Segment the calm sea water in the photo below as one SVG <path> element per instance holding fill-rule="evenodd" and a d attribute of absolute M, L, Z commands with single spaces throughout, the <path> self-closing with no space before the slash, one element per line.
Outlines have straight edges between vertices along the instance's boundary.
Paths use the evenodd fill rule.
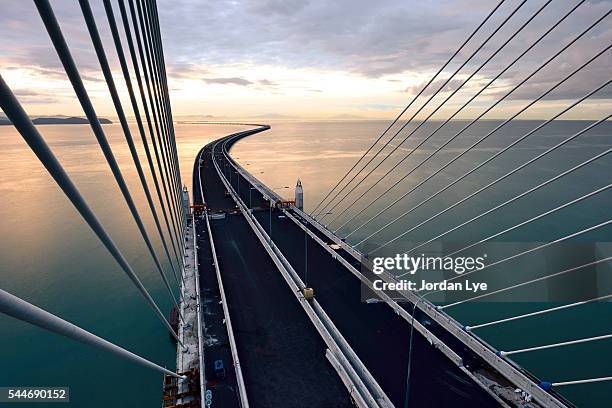
<path fill-rule="evenodd" d="M 175 349 L 165 330 L 14 129 L 5 125 L 0 131 L 0 287 L 143 356 L 168 367 L 174 367 Z M 0 315 L 0 385 L 71 386 L 72 407 L 159 406 L 162 376 L 91 348 Z M 271 130 L 238 142 L 232 153 L 252 173 L 290 199 L 297 178 L 304 183 L 306 210 L 313 208 L 383 129 L 387 122 L 363 121 L 355 122 L 273 122 Z M 64 166 L 163 310 L 169 310 L 170 302 L 135 225 L 88 126 L 43 126 L 39 128 Z M 389 251 L 406 250 L 411 243 L 423 241 L 457 223 L 597 154 L 611 145 L 612 126 L 605 124 L 581 137 L 486 193 L 398 241 Z M 506 350 L 608 333 L 612 330 L 609 304 L 593 305 L 485 330 L 481 334 L 494 345 Z M 563 122 L 546 128 L 479 172 L 366 242 L 365 250 L 390 239 L 570 135 L 589 124 L 585 122 Z M 471 242 L 584 194 L 610 182 L 612 161 L 607 157 L 539 193 L 452 236 L 453 242 Z M 610 375 L 610 364 L 601 356 L 610 354 L 610 342 L 597 343 L 517 356 L 516 360 L 543 378 L 555 381 Z M 536 122 L 520 122 L 490 138 L 475 151 L 386 212 L 385 218 L 368 224 L 348 239 L 354 243 L 360 241 L 517 137 L 537 126 Z M 401 170 L 356 202 L 356 198 L 435 128 L 416 132 L 392 159 L 381 166 L 352 193 L 354 206 L 338 217 L 344 204 L 333 209 L 326 219 L 335 230 L 406 173 L 465 124 L 457 122 L 448 131 L 438 133 L 397 168 Z M 515 244 L 549 239 L 608 219 L 612 196 L 606 192 L 503 238 L 504 243 Z M 182 177 L 190 189 L 191 171 L 195 154 L 207 141 L 241 129 L 235 126 L 176 124 Z M 119 125 L 104 126 L 160 255 L 162 250 Z M 399 184 L 398 191 L 408 190 L 475 140 L 498 125 L 488 121 L 464 134 L 438 158 L 425 163 Z M 505 303 L 492 307 L 476 303 L 452 311 L 460 320 L 475 323 L 542 308 L 541 304 L 523 302 Z M 562 392 L 581 406 L 599 406 L 596 401 L 607 401 L 612 390 L 608 383 L 569 387 Z M 345 236 L 400 195 L 392 191 L 338 231 Z M 582 240 L 593 247 L 597 257 L 609 253 L 610 228 L 593 232 Z M 550 273 L 552 255 L 544 262 L 535 257 L 513 268 L 508 283 L 521 278 L 526 265 Z M 599 273 L 596 288 L 605 287 L 605 276 Z"/>

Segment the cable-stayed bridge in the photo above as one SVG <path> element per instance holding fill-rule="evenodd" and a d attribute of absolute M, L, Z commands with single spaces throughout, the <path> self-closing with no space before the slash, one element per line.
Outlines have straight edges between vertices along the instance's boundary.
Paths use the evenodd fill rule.
<path fill-rule="evenodd" d="M 49 0 L 34 0 L 42 21 L 175 309 L 176 323 L 168 319 L 45 141 L 6 82 L 0 77 L 0 107 L 177 343 L 177 368 L 171 371 L 0 289 L 0 312 L 101 349 L 164 373 L 163 406 L 356 406 L 365 407 L 418 406 L 484 406 L 559 407 L 574 406 L 564 391 L 572 387 L 592 387 L 610 383 L 612 373 L 555 378 L 545 368 L 520 366 L 515 356 L 560 349 L 570 355 L 577 345 L 610 345 L 610 325 L 597 335 L 584 334 L 578 321 L 565 321 L 567 337 L 502 349 L 482 335 L 483 330 L 577 310 L 612 298 L 612 294 L 601 293 L 510 315 L 501 315 L 473 323 L 453 313 L 460 307 L 574 274 L 609 269 L 610 253 L 603 250 L 588 258 L 511 283 L 497 280 L 490 291 L 461 298 L 439 297 L 441 289 L 372 291 L 375 279 L 398 284 L 403 275 L 375 274 L 365 266 L 377 255 L 400 252 L 413 256 L 438 248 L 445 257 L 459 256 L 587 203 L 604 214 L 599 218 L 580 219 L 559 230 L 552 228 L 542 242 L 505 251 L 480 269 L 449 277 L 447 283 L 486 275 L 526 258 L 596 234 L 609 238 L 610 176 L 564 196 L 540 210 L 526 212 L 510 224 L 501 222 L 515 203 L 526 202 L 544 188 L 557 185 L 586 170 L 608 169 L 611 139 L 608 135 L 589 155 L 559 171 L 535 172 L 503 199 L 489 202 L 475 214 L 464 217 L 452 211 L 503 185 L 599 128 L 609 129 L 610 112 L 605 112 L 532 155 L 516 155 L 517 150 L 584 105 L 609 96 L 610 76 L 555 105 L 545 120 L 538 121 L 475 161 L 469 155 L 499 135 L 573 80 L 590 75 L 610 61 L 610 39 L 605 36 L 612 8 L 588 19 L 582 12 L 590 2 L 500 1 L 360 157 L 311 211 L 305 212 L 278 194 L 289 187 L 267 187 L 229 155 L 233 143 L 271 128 L 263 125 L 227 136 L 204 146 L 194 159 L 192 206 L 180 172 L 156 1 L 152 0 L 102 1 L 130 105 L 123 105 L 89 1 L 78 1 L 156 228 L 147 230 L 110 145 Z M 497 108 L 510 101 L 518 101 L 519 107 L 480 134 L 475 130 Z M 444 242 L 483 219 L 492 227 L 487 232 L 446 247 Z M 512 156 L 511 165 L 470 191 L 473 176 L 491 170 L 506 156 Z M 514 98 L 543 74 L 547 80 L 527 97 Z M 451 221 L 431 234 L 424 228 L 451 214 Z M 578 16 L 582 26 L 568 34 L 567 22 Z M 135 145 L 139 135 L 147 161 L 144 167 Z M 129 126 L 127 116 L 131 107 L 137 126 L 137 137 Z M 162 251 L 152 245 L 151 234 L 159 235 Z M 460 190 L 461 195 L 450 201 L 444 193 Z M 524 63 L 529 72 L 510 76 Z M 559 30 L 565 34 L 563 42 L 553 41 Z M 598 373 L 611 368 L 604 360 Z M 454 165 L 471 164 L 459 172 Z M 423 216 L 422 209 L 435 208 Z M 550 13 L 545 24 L 539 19 Z"/>

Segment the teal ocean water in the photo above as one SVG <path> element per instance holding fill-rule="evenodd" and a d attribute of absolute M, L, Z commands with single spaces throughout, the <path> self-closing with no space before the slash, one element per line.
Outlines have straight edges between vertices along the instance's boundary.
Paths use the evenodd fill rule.
<path fill-rule="evenodd" d="M 13 128 L 3 125 L 0 136 L 0 287 L 126 348 L 163 365 L 174 368 L 175 350 L 166 331 Z M 70 386 L 73 407 L 159 406 L 162 376 L 102 352 L 0 315 L 0 386 Z M 330 122 L 273 122 L 271 130 L 239 142 L 232 151 L 237 160 L 264 182 L 289 198 L 298 177 L 304 182 L 306 210 L 312 209 L 385 127 L 382 121 Z M 170 301 L 88 125 L 38 127 L 162 309 L 169 310 Z M 612 127 L 608 122 L 582 136 L 474 200 L 398 241 L 389 251 L 407 250 L 413 242 L 420 242 L 611 147 Z M 479 333 L 497 348 L 508 350 L 612 332 L 609 302 L 490 328 Z M 558 122 L 544 129 L 440 197 L 366 242 L 366 251 L 402 232 L 586 126 L 589 122 Z M 452 242 L 472 242 L 593 190 L 611 182 L 612 161 L 608 156 L 520 202 L 449 237 Z M 557 382 L 611 374 L 609 340 L 548 351 L 518 355 L 516 361 L 540 377 Z M 556 237 L 609 219 L 612 196 L 608 191 L 497 240 L 505 245 L 526 245 Z M 350 239 L 354 244 L 538 124 L 525 120 L 496 135 L 386 213 L 386 217 L 363 228 Z M 183 180 L 190 183 L 194 156 L 206 142 L 241 128 L 229 126 L 178 123 L 176 127 Z M 162 250 L 119 125 L 104 126 L 160 255 Z M 452 315 L 468 323 L 484 322 L 549 306 L 532 302 L 505 302 L 497 304 L 470 303 L 452 310 Z M 499 123 L 485 121 L 450 145 L 440 157 L 426 163 L 399 184 L 398 191 L 406 191 Z M 572 256 L 560 259 L 558 251 L 513 265 L 501 274 L 509 279 L 495 281 L 501 286 L 525 279 L 521 271 L 545 274 L 562 269 L 565 264 L 577 261 Z M 565 388 L 562 393 L 580 406 L 599 406 L 612 395 L 610 382 Z M 408 152 L 435 128 L 422 127 L 393 156 L 358 187 L 351 197 L 356 197 Z M 398 175 L 409 171 L 464 124 L 457 122 L 446 132 L 440 132 L 400 165 Z M 343 207 L 339 204 L 325 220 L 335 229 L 400 178 L 394 175 L 372 191 L 332 223 Z M 582 238 L 578 244 L 591 248 L 593 257 L 609 256 L 612 228 L 602 228 Z M 400 195 L 393 191 L 338 231 L 344 236 Z M 603 268 L 590 274 L 588 288 L 600 292 L 610 288 L 610 269 Z M 574 253 L 576 247 L 566 246 L 564 253 Z"/>
<path fill-rule="evenodd" d="M 352 185 L 359 184 L 340 205 L 331 204 L 319 211 L 332 213 L 321 220 L 352 244 L 356 244 L 393 220 L 398 220 L 358 246 L 366 253 L 406 231 L 412 232 L 372 256 L 402 253 L 453 228 L 457 229 L 412 254 L 430 253 L 445 255 L 572 201 L 610 184 L 612 180 L 612 155 L 607 155 L 575 171 L 568 171 L 611 147 L 612 141 L 612 123 L 606 122 L 588 131 L 442 215 L 422 225 L 424 221 L 588 127 L 594 122 L 560 121 L 547 125 L 455 185 L 413 211 L 415 207 L 465 173 L 541 124 L 537 121 L 518 121 L 495 131 L 501 121 L 486 121 L 470 127 L 431 159 L 426 158 L 469 124 L 458 120 L 436 131 L 440 123 L 427 124 L 415 131 L 403 145 L 367 178 L 359 176 Z M 238 143 L 232 153 L 249 169 L 271 187 L 293 186 L 298 176 L 304 185 L 306 210 L 312 210 L 368 146 L 368 134 L 380 135 L 386 122 L 337 123 L 288 123 Z M 470 326 L 574 302 L 612 294 L 612 268 L 608 262 L 588 268 L 478 301 L 465 303 L 446 310 L 456 319 Z M 508 351 L 612 333 L 612 303 L 606 301 L 479 329 L 475 332 L 498 349 Z M 470 250 L 474 256 L 488 255 L 488 264 L 609 220 L 612 206 L 612 190 L 608 189 L 500 236 Z M 612 228 L 608 225 L 573 239 L 504 263 L 468 278 L 489 283 L 489 290 L 498 289 L 612 256 Z M 513 355 L 514 360 L 542 379 L 554 382 L 609 376 L 612 370 L 608 357 L 612 351 L 612 341 L 606 340 Z M 612 392 L 612 382 L 558 388 L 562 394 L 582 408 L 607 406 Z M 567 175 L 461 228 L 462 223 L 566 171 Z M 420 183 L 486 135 L 485 140 L 420 187 Z M 350 233 L 412 189 L 409 194 L 354 234 Z M 396 169 L 363 196 L 370 187 L 396 165 Z M 416 124 L 408 126 L 404 135 L 417 128 Z M 393 142 L 382 153 L 390 152 L 397 142 Z M 440 301 L 461 300 L 450 295 Z M 334 202 L 353 189 L 349 187 Z M 410 215 L 397 218 L 410 209 Z M 366 168 L 373 169 L 378 159 Z M 385 136 L 374 152 L 386 141 Z M 396 187 L 387 193 L 388 188 L 397 183 Z"/>
<path fill-rule="evenodd" d="M 175 348 L 165 329 L 122 271 L 87 226 L 15 130 L 7 125 L 0 128 L 0 251 L 0 287 L 144 357 L 168 367 L 175 368 Z M 141 406 L 161 406 L 162 375 L 89 347 L 4 316 L 0 314 L 0 386 L 70 386 L 72 407 Z M 39 126 L 38 128 L 163 311 L 169 311 L 171 302 L 92 133 L 87 125 Z M 162 261 L 163 250 L 119 125 L 105 125 L 104 129 L 112 144 L 127 181 Z M 193 159 L 198 149 L 209 140 L 233 131 L 235 127 L 201 127 L 192 134 L 193 127 L 180 125 L 176 127 L 184 138 L 179 142 L 183 176 L 190 183 Z M 141 160 L 147 161 L 141 149 Z"/>

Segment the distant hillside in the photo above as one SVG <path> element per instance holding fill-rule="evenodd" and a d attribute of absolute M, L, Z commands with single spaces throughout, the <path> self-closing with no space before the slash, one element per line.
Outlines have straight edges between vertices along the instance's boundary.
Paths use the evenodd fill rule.
<path fill-rule="evenodd" d="M 59 125 L 82 124 L 89 124 L 89 122 L 86 118 L 78 117 L 38 117 L 40 118 L 35 118 L 31 121 L 36 125 Z M 0 125 L 11 125 L 12 123 L 5 117 L 0 117 Z M 99 122 L 102 124 L 112 124 L 113 122 L 108 119 L 103 118 L 99 118 Z"/>
<path fill-rule="evenodd" d="M 335 120 L 352 120 L 365 119 L 363 118 L 365 117 L 356 115 L 348 114 L 337 114 L 339 115 L 334 115 L 330 117 L 330 119 Z"/>

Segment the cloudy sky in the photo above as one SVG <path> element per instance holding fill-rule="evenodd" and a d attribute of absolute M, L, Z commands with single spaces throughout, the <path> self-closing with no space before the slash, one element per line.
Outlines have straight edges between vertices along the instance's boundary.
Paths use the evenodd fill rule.
<path fill-rule="evenodd" d="M 393 119 L 496 4 L 488 0 L 246 0 L 158 0 L 173 110 L 177 117 L 213 117 L 221 119 L 274 118 L 370 118 Z M 489 21 L 433 84 L 432 91 L 442 87 L 442 92 L 428 105 L 433 109 L 455 90 L 461 88 L 433 118 L 444 118 L 459 107 L 580 1 L 574 0 L 526 0 L 506 0 Z M 0 72 L 31 115 L 83 115 L 33 3 L 21 0 L 3 0 L 0 16 Z M 557 51 L 610 9 L 612 2 L 591 0 L 583 4 L 469 105 L 458 117 L 473 117 L 511 89 Z M 504 117 L 518 109 L 610 44 L 612 40 L 612 17 L 608 16 L 561 55 L 522 86 L 489 114 L 487 118 Z M 114 117 L 114 112 L 78 4 L 77 0 L 54 0 L 52 4 L 87 87 L 101 116 Z M 527 112 L 524 117 L 548 117 L 610 78 L 611 52 L 607 51 L 585 69 Z M 611 110 L 612 87 L 606 87 L 567 116 L 573 118 L 600 118 Z M 118 85 L 124 86 L 101 1 L 91 1 Z M 503 26 L 444 87 L 444 82 L 513 11 L 512 16 Z M 467 78 L 534 14 L 533 20 L 488 63 L 467 82 Z M 116 0 L 112 0 L 117 17 L 119 12 Z"/>

